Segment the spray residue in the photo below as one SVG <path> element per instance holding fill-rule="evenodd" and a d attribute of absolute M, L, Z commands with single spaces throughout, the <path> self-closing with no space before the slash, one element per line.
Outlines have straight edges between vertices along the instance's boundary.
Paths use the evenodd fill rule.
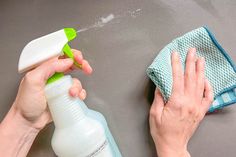
<path fill-rule="evenodd" d="M 104 26 L 109 23 L 114 23 L 113 20 L 116 19 L 120 19 L 126 17 L 130 17 L 135 18 L 140 15 L 140 14 L 142 10 L 143 9 L 138 8 L 140 9 L 138 9 L 131 11 L 126 11 L 120 14 L 117 14 L 116 16 L 113 14 L 112 13 L 104 17 L 99 18 L 99 20 L 92 25 L 78 30 L 77 33 L 83 32 L 94 28 L 100 28 Z"/>
<path fill-rule="evenodd" d="M 78 30 L 77 33 L 86 31 L 93 28 L 103 27 L 103 26 L 114 19 L 116 17 L 112 14 L 109 14 L 109 15 L 105 17 L 102 17 L 98 20 L 100 21 L 97 21 L 94 25 L 84 28 Z"/>

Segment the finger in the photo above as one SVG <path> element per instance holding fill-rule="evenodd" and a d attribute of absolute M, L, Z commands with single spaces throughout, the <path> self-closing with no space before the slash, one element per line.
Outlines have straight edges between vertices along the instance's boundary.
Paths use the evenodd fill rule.
<path fill-rule="evenodd" d="M 71 88 L 69 91 L 69 94 L 73 97 L 75 98 L 78 97 L 82 100 L 84 100 L 85 99 L 87 94 L 86 95 L 86 90 L 84 89 L 75 88 Z"/>
<path fill-rule="evenodd" d="M 214 97 L 213 90 L 212 86 L 211 86 L 209 81 L 206 79 L 205 79 L 204 94 L 204 98 L 202 100 L 202 108 L 204 113 L 206 113 L 211 105 L 213 101 Z"/>
<path fill-rule="evenodd" d="M 52 119 L 51 112 L 47 109 L 45 112 L 46 115 L 47 113 L 47 120 L 48 118 L 47 123 L 47 124 L 51 123 L 53 120 Z"/>
<path fill-rule="evenodd" d="M 82 64 L 83 58 L 83 56 L 81 52 L 77 50 L 73 49 L 72 48 L 73 55 L 74 53 L 74 58 L 77 63 Z"/>
<path fill-rule="evenodd" d="M 205 77 L 205 59 L 202 57 L 197 59 L 196 67 L 197 83 L 197 96 L 198 94 L 201 99 L 203 96 L 204 91 Z"/>
<path fill-rule="evenodd" d="M 79 97 L 80 93 L 82 90 L 83 89 L 82 86 L 81 82 L 77 79 L 75 78 L 73 78 L 73 84 L 69 91 L 69 94 L 73 97 Z"/>
<path fill-rule="evenodd" d="M 82 100 L 84 100 L 85 99 L 87 94 L 85 89 L 73 88 L 71 88 L 69 92 L 71 96 L 75 98 L 78 97 Z"/>
<path fill-rule="evenodd" d="M 73 62 L 71 59 L 67 58 L 68 59 L 62 59 L 54 58 L 42 64 L 33 70 L 31 72 L 32 75 L 31 76 L 41 80 L 45 83 L 48 79 L 50 77 L 56 72 L 64 72 L 70 68 L 72 66 Z"/>
<path fill-rule="evenodd" d="M 93 70 L 89 63 L 87 62 L 89 61 L 83 60 L 82 62 L 82 66 L 81 67 L 83 68 L 81 68 L 84 73 L 86 74 L 90 74 L 94 71 Z M 68 73 L 74 70 L 78 69 L 78 67 L 74 65 L 73 66 L 69 68 L 69 69 L 64 72 L 67 73 Z"/>
<path fill-rule="evenodd" d="M 74 57 L 74 59 L 77 63 L 82 64 L 83 57 L 81 52 L 80 51 L 75 49 L 71 49 Z M 57 58 L 59 59 L 64 59 L 69 57 L 66 55 L 62 55 Z"/>
<path fill-rule="evenodd" d="M 159 89 L 157 88 L 156 87 L 155 93 L 155 97 L 150 111 L 152 115 L 155 115 L 153 116 L 158 117 L 159 120 L 161 120 L 162 110 L 163 112 L 164 106 L 164 99 Z"/>
<path fill-rule="evenodd" d="M 82 52 L 76 49 L 71 49 L 74 55 L 77 55 L 82 57 L 83 58 Z"/>
<path fill-rule="evenodd" d="M 179 55 L 177 52 L 173 52 L 171 56 L 172 71 L 173 81 L 173 85 L 172 89 L 173 93 L 179 93 L 183 91 L 184 83 L 183 72 L 181 63 Z"/>
<path fill-rule="evenodd" d="M 76 70 L 72 67 L 74 66 L 71 67 L 64 72 L 64 74 L 67 74 L 73 71 L 74 70 Z"/>
<path fill-rule="evenodd" d="M 82 66 L 80 67 L 79 68 L 80 69 L 82 69 L 85 74 L 91 74 L 93 70 L 92 69 L 90 65 L 87 60 L 84 60 L 83 57 L 82 53 L 78 50 L 74 49 L 72 49 L 72 50 L 74 57 L 75 62 L 79 64 L 80 65 Z M 77 65 L 73 65 L 67 72 L 69 72 L 73 70 L 78 69 L 78 65 L 77 67 Z M 62 56 L 61 58 L 65 57 L 66 56 Z"/>
<path fill-rule="evenodd" d="M 188 52 L 186 61 L 185 76 L 185 89 L 187 89 L 187 92 L 190 92 L 195 90 L 196 84 L 195 86 L 196 76 L 196 49 L 194 48 L 190 48 Z"/>
<path fill-rule="evenodd" d="M 82 89 L 82 90 L 79 95 L 80 99 L 83 100 L 86 98 L 87 94 L 85 89 Z"/>
<path fill-rule="evenodd" d="M 91 66 L 90 65 L 87 60 L 83 60 L 82 63 L 82 69 L 85 74 L 91 74 L 93 70 Z"/>

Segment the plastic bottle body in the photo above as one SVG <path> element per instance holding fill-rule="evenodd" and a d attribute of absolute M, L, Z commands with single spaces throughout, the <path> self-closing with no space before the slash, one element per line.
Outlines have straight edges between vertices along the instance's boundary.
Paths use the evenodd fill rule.
<path fill-rule="evenodd" d="M 73 126 L 63 129 L 55 129 L 55 131 L 52 140 L 52 145 L 53 149 L 58 156 L 61 157 L 112 157 L 112 154 L 111 149 L 106 138 L 104 130 L 101 127 L 99 123 L 90 118 L 82 120 L 81 121 Z"/>
<path fill-rule="evenodd" d="M 81 103 L 81 106 L 84 111 L 88 113 L 86 114 L 90 117 L 99 121 L 103 127 L 105 131 L 106 135 L 107 138 L 110 146 L 112 150 L 112 153 L 113 157 L 122 157 L 121 152 L 120 152 L 118 147 L 111 133 L 104 116 L 99 112 L 89 109 L 85 104 L 86 103 Z"/>
<path fill-rule="evenodd" d="M 60 157 L 114 157 L 112 151 L 112 150 L 106 135 L 106 132 L 103 126 L 99 121 L 88 115 L 88 113 L 80 106 L 84 105 L 82 101 L 78 99 L 73 98 L 69 96 L 68 91 L 72 84 L 72 78 L 69 76 L 64 76 L 63 78 L 53 83 L 46 86 L 45 91 L 50 111 L 55 124 L 55 129 L 52 140 L 52 146 L 55 153 Z"/>

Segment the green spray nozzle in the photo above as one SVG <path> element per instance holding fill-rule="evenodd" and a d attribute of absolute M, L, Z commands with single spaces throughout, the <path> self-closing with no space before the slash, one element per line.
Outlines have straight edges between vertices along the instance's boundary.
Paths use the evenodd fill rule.
<path fill-rule="evenodd" d="M 74 39 L 75 37 L 76 39 L 77 34 L 76 30 L 73 28 L 64 28 L 64 31 L 67 37 L 68 41 L 70 41 Z"/>
<path fill-rule="evenodd" d="M 67 44 L 69 43 L 66 43 L 62 50 L 65 55 L 69 58 L 70 58 L 74 61 L 74 65 L 78 67 L 78 68 L 82 68 L 82 65 L 76 62 L 74 58 L 74 55 L 69 45 Z M 64 32 L 68 40 L 68 42 L 76 38 L 77 34 L 76 30 L 72 28 L 64 28 Z M 59 79 L 63 77 L 65 75 L 62 73 L 55 73 L 53 76 L 48 79 L 47 84 L 54 82 Z"/>

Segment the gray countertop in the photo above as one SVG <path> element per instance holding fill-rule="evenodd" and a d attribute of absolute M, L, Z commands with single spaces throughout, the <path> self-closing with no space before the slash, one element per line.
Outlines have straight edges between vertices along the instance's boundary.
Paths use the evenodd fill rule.
<path fill-rule="evenodd" d="M 81 50 L 94 68 L 94 73 L 90 76 L 86 76 L 80 72 L 74 72 L 72 75 L 79 78 L 88 92 L 88 96 L 85 102 L 91 108 L 101 112 L 105 115 L 107 121 L 124 157 L 151 157 L 155 156 L 155 150 L 149 134 L 148 115 L 150 106 L 149 97 L 152 96 L 152 85 L 146 75 L 145 70 L 160 50 L 173 39 L 193 29 L 206 25 L 210 28 L 227 52 L 232 56 L 234 61 L 236 61 L 236 1 L 232 0 L 198 0 L 191 0 L 187 1 L 183 0 L 125 0 L 73 0 L 69 1 L 57 0 L 1 0 L 0 3 L 0 74 L 1 78 L 0 85 L 0 119 L 2 120 L 9 109 L 16 95 L 19 82 L 22 76 L 17 73 L 17 64 L 22 49 L 28 42 L 35 38 L 66 27 L 84 28 L 92 25 L 97 22 L 100 18 L 113 14 L 115 19 L 102 27 L 88 30 L 79 34 L 77 38 L 71 44 L 72 47 Z M 190 142 L 189 149 L 193 157 L 233 157 L 236 153 L 236 106 L 230 106 L 215 114 L 208 115 L 204 120 Z M 42 131 L 36 139 L 28 156 L 31 157 L 50 157 L 55 156 L 50 146 L 50 142 L 54 127 L 52 123 Z"/>

